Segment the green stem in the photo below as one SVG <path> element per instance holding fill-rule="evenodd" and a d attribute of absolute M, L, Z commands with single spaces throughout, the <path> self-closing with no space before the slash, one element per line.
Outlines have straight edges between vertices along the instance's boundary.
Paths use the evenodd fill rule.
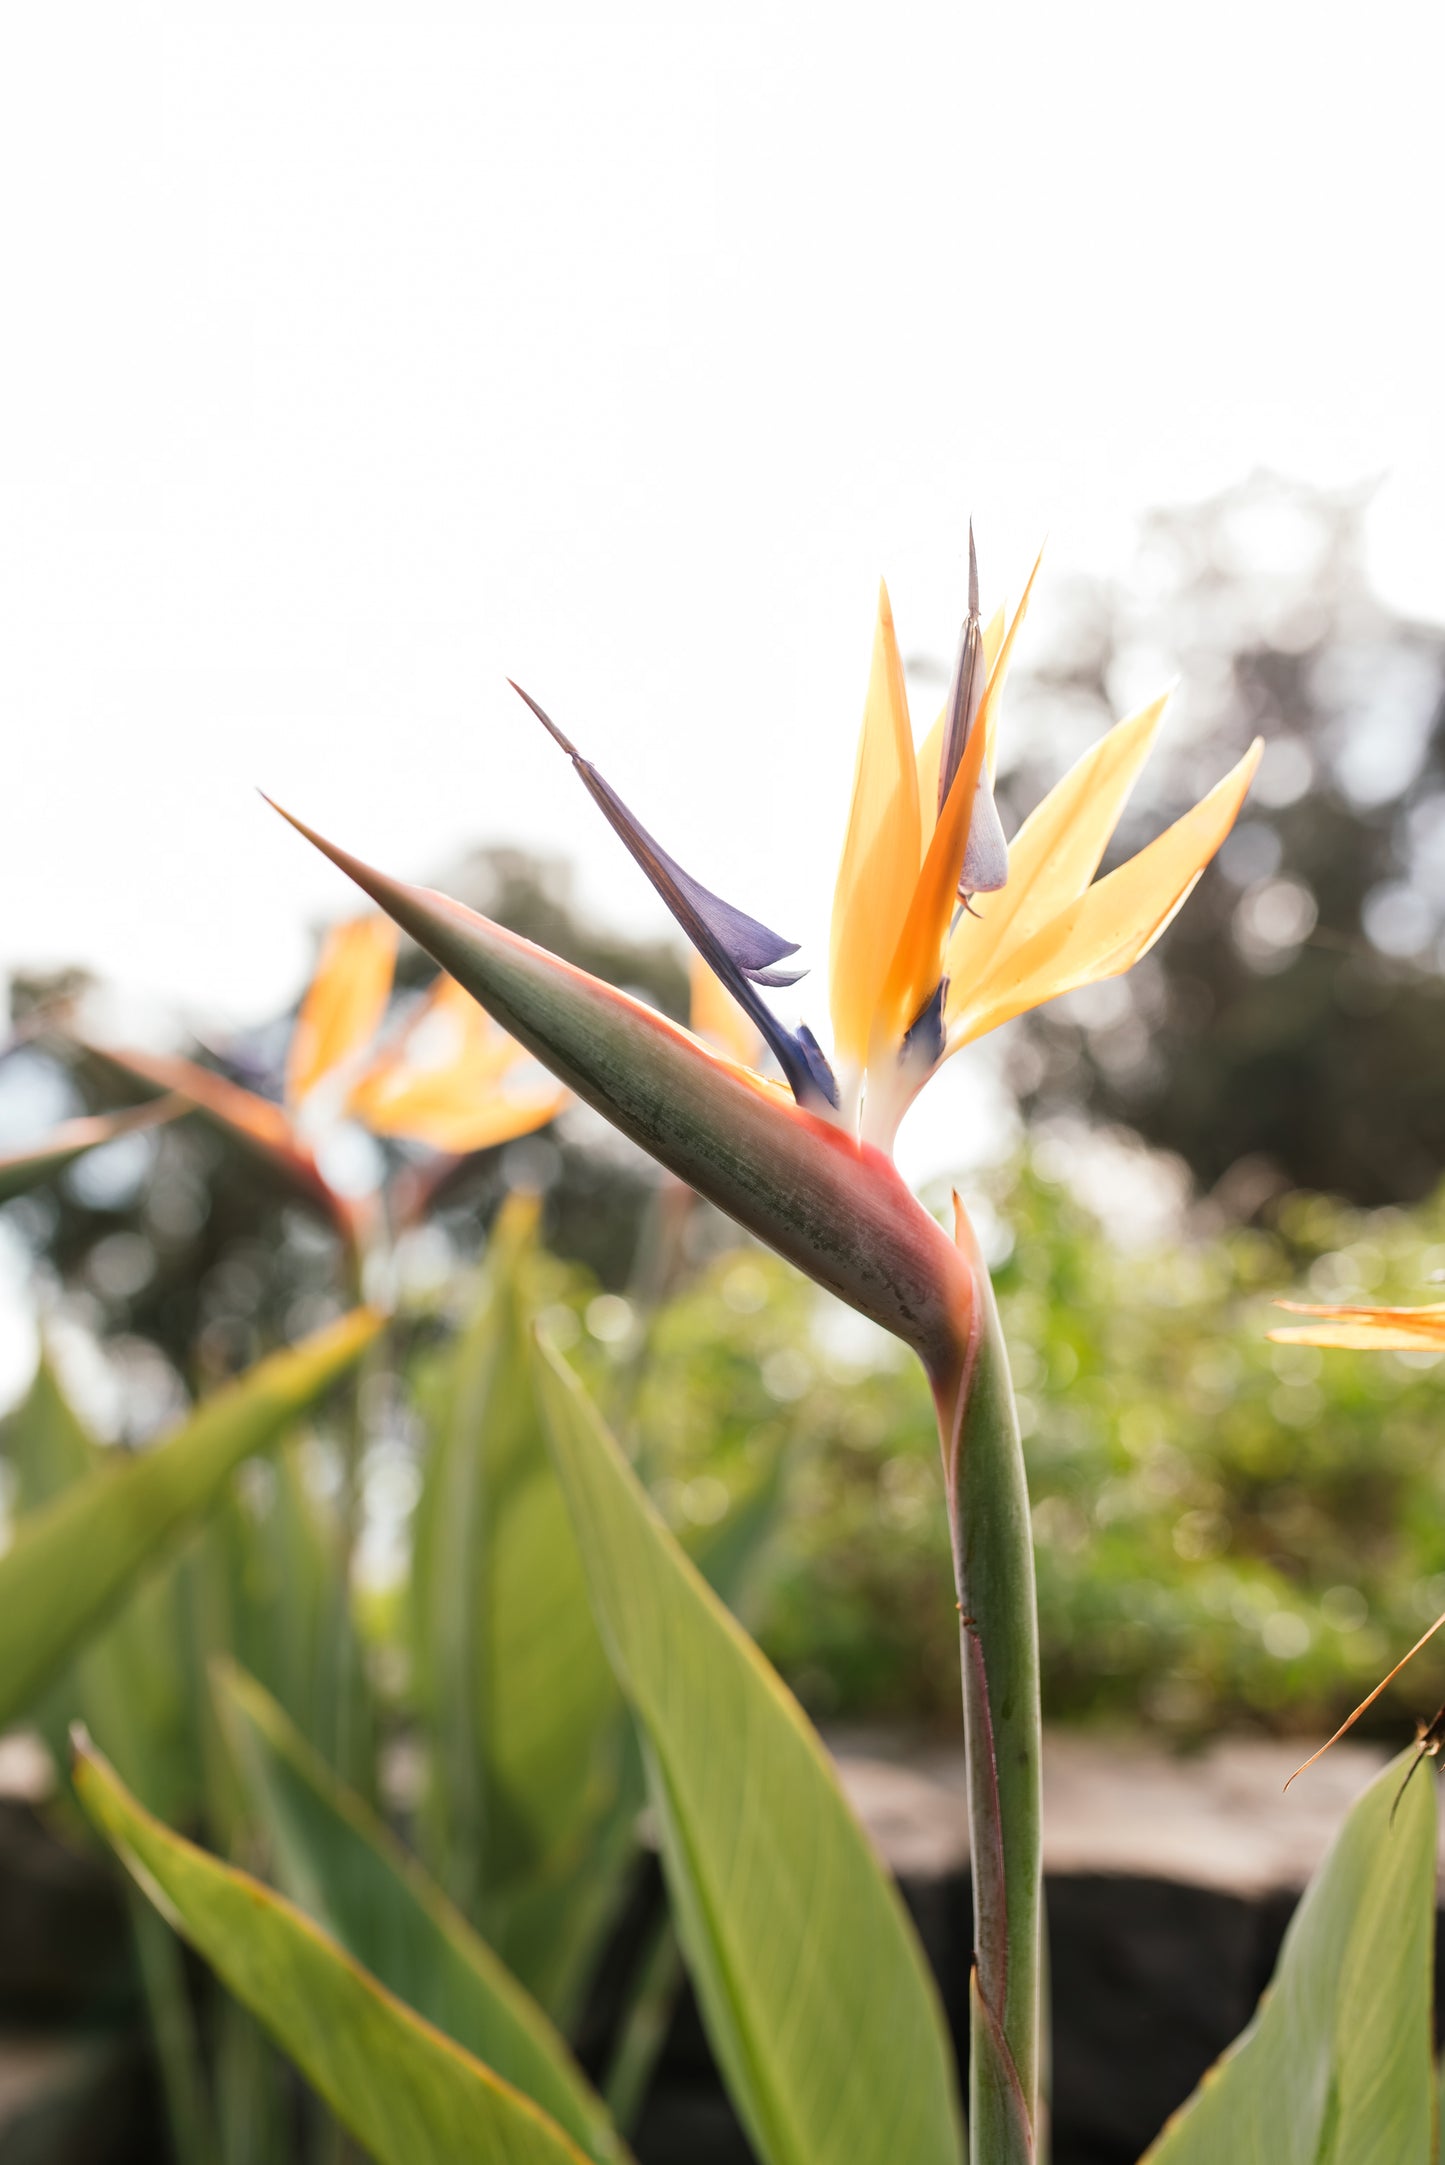
<path fill-rule="evenodd" d="M 286 2152 L 284 2100 L 285 2068 L 254 2017 L 229 1997 L 217 2009 L 213 2042 L 214 2080 L 224 2165 L 271 2165 Z"/>
<path fill-rule="evenodd" d="M 179 2165 L 218 2165 L 218 2151 L 205 2093 L 198 2036 L 187 1990 L 181 1949 L 169 1925 L 160 1918 L 147 1900 L 131 1888 L 128 1903 L 138 1963 L 161 2080 L 170 2135 Z"/>
<path fill-rule="evenodd" d="M 670 1915 L 664 1912 L 645 1951 L 631 2002 L 625 2015 L 622 2033 L 604 2080 L 604 2100 L 617 2128 L 628 2138 L 633 2134 L 664 2044 L 684 1975 L 681 1953 Z"/>
<path fill-rule="evenodd" d="M 960 1373 L 937 1392 L 959 1613 L 974 1906 L 974 1960 L 970 2068 L 970 2118 L 975 2165 L 1034 2165 L 1037 2153 L 1041 1988 L 1041 1737 L 1035 1585 L 1027 1484 L 1005 1348 L 986 1268 L 975 1259 L 975 1319 Z"/>

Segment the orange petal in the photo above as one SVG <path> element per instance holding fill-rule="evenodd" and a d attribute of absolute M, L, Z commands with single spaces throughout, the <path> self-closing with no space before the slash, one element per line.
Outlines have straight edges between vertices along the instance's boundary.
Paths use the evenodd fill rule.
<path fill-rule="evenodd" d="M 844 1063 L 860 1064 L 866 1055 L 873 1015 L 919 874 L 921 835 L 917 775 L 905 684 L 886 587 L 880 585 L 878 618 L 847 833 L 836 886 L 831 935 L 830 998 L 837 1052 Z"/>
<path fill-rule="evenodd" d="M 384 1015 L 392 983 L 396 949 L 396 928 L 383 916 L 373 915 L 339 924 L 328 933 L 315 974 L 302 1003 L 291 1042 L 286 1073 L 286 1101 L 295 1107 L 321 1080 L 373 1037 Z"/>
<path fill-rule="evenodd" d="M 951 985 L 946 1010 L 950 1020 L 968 1006 L 972 988 L 982 983 L 1007 948 L 1016 949 L 1087 891 L 1133 786 L 1155 742 L 1167 700 L 1167 694 L 1115 726 L 1083 755 L 1023 824 L 1010 847 L 1007 886 L 976 903 L 977 914 L 963 917 L 950 940 L 946 962 Z"/>
<path fill-rule="evenodd" d="M 348 1095 L 349 1110 L 375 1133 L 421 1141 L 457 1155 L 480 1150 L 531 1132 L 556 1116 L 568 1100 L 569 1092 L 549 1080 L 518 1087 L 511 1074 L 525 1059 L 523 1051 L 452 978 L 443 975 L 407 1029 L 399 1045 L 372 1063 Z"/>
<path fill-rule="evenodd" d="M 757 1029 L 704 959 L 694 952 L 690 962 L 690 1025 L 694 1035 L 717 1048 L 743 1067 L 756 1067 L 762 1056 L 763 1044 Z"/>
<path fill-rule="evenodd" d="M 1209 795 L 1137 855 L 1093 886 L 1021 944 L 1006 943 L 988 976 L 971 987 L 948 1033 L 950 1050 L 1067 991 L 1126 971 L 1149 950 L 1170 922 L 1232 826 L 1257 767 L 1264 745 L 1257 738 L 1247 753 Z"/>
<path fill-rule="evenodd" d="M 893 1051 L 936 988 L 942 973 L 944 944 L 953 915 L 979 775 L 993 726 L 1015 638 L 1025 616 L 1039 565 L 1037 560 L 992 670 L 969 742 L 931 837 L 887 976 L 874 1010 L 870 1060 L 875 1061 Z"/>
<path fill-rule="evenodd" d="M 419 1141 L 451 1154 L 462 1155 L 492 1147 L 530 1133 L 554 1119 L 569 1102 L 569 1092 L 552 1083 L 529 1090 L 479 1092 L 461 1077 L 416 1077 L 366 1113 L 366 1124 L 377 1134 Z"/>
<path fill-rule="evenodd" d="M 1378 1351 L 1428 1350 L 1437 1352 L 1445 1348 L 1445 1304 L 1409 1307 L 1315 1306 L 1285 1301 L 1276 1304 L 1287 1311 L 1319 1319 L 1309 1325 L 1275 1329 L 1268 1333 L 1270 1340 L 1328 1347 Z"/>
<path fill-rule="evenodd" d="M 985 662 L 993 695 L 987 710 L 987 760 L 990 779 L 996 770 L 997 734 L 1002 693 L 1006 682 L 1008 657 L 1005 653 L 1005 612 L 1001 607 L 984 630 L 983 641 Z M 1022 622 L 1043 550 L 1037 556 L 1018 609 L 1006 634 L 1010 651 L 1014 636 Z M 1000 661 L 1004 667 L 999 675 Z"/>

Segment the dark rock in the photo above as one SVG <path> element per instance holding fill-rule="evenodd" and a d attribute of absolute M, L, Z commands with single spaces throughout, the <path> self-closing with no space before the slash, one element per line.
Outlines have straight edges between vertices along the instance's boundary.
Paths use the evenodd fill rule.
<path fill-rule="evenodd" d="M 129 1926 L 116 1874 L 102 1857 L 60 1839 L 32 1805 L 0 1799 L 0 2024 L 31 2031 L 42 2025 L 103 2022 L 130 1996 L 132 1972 Z"/>
<path fill-rule="evenodd" d="M 1285 1796 L 1282 1785 L 1299 1754 L 1289 1744 L 1226 1740 L 1190 1758 L 1138 1742 L 1068 1733 L 1046 1739 L 1045 1862 L 1053 2008 L 1053 2165 L 1131 2165 L 1252 2013 L 1299 1893 L 1381 1755 L 1342 1746 Z M 57 1836 L 35 1804 L 0 1800 L 0 2165 L 153 2165 L 167 2154 L 151 2064 L 141 2040 L 124 1897 L 104 1860 Z M 962 1756 L 880 1732 L 831 1739 L 850 1799 L 902 1889 L 935 1972 L 963 2066 L 972 1929 Z M 747 2141 L 723 2091 L 692 1992 L 681 1983 L 635 2136 L 640 2165 L 754 2165 Z M 646 1968 L 665 1907 L 660 1871 L 652 1857 L 643 1859 L 578 2030 L 579 2053 L 597 2080 L 611 2062 L 634 1983 Z"/>
<path fill-rule="evenodd" d="M 1068 1874 L 1046 1880 L 1053 2008 L 1053 2133 L 1057 2165 L 1110 2165 L 1135 2159 L 1253 2013 L 1260 1925 L 1254 1904 L 1242 1898 L 1165 1880 Z"/>

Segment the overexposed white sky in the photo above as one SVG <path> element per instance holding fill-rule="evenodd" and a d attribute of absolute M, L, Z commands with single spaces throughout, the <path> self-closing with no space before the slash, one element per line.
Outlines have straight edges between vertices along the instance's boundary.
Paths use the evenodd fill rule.
<path fill-rule="evenodd" d="M 1445 617 L 1445 451 L 1438 316 L 1440 10 L 1421 5 L 902 7 L 289 5 L 12 7 L 0 23 L 0 676 L 8 780 L 0 799 L 0 967 L 86 961 L 139 995 L 217 1021 L 265 1014 L 298 988 L 316 922 L 352 906 L 342 881 L 258 802 L 257 783 L 389 870 L 428 878 L 472 842 L 517 841 L 575 857 L 584 894 L 627 925 L 658 926 L 661 909 L 503 677 L 533 689 L 688 868 L 822 957 L 880 571 L 888 577 L 905 652 L 950 652 L 962 597 L 965 515 L 975 514 L 987 589 L 1015 593 L 1045 530 L 1053 569 L 1121 563 L 1142 508 L 1222 487 L 1261 464 L 1331 483 L 1378 475 L 1376 571 L 1397 600 Z"/>

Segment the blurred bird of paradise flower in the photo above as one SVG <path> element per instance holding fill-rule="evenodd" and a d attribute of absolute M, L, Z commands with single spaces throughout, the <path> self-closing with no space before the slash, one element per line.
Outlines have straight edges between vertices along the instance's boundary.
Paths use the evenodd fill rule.
<path fill-rule="evenodd" d="M 1127 971 L 1165 931 L 1232 825 L 1260 759 L 1258 741 L 1200 802 L 1124 865 L 1094 877 L 1163 720 L 1163 697 L 1121 722 L 1080 758 L 1007 844 L 992 795 L 1003 694 L 1038 567 L 1013 614 L 982 622 L 971 536 L 969 600 L 948 695 L 932 729 L 916 747 L 891 606 L 881 590 L 849 816 L 834 901 L 829 972 L 833 1059 L 807 1026 L 788 1027 L 762 996 L 803 974 L 783 968 L 798 946 L 706 888 L 669 855 L 538 703 L 522 692 L 711 972 L 773 1058 L 782 1079 L 763 1073 L 739 1031 L 692 1033 L 439 895 L 394 881 L 294 821 L 549 1068 L 684 1179 L 916 1347 L 936 1374 L 941 1358 L 938 1307 L 903 1264 L 929 1242 L 890 1162 L 898 1122 L 929 1077 L 960 1047 L 1066 991 Z M 941 1337 L 957 1345 L 956 1317 Z"/>
<path fill-rule="evenodd" d="M 1445 1351 L 1445 1303 L 1417 1306 L 1312 1305 L 1283 1300 L 1277 1304 L 1282 1310 L 1312 1318 L 1309 1324 L 1276 1328 L 1267 1334 L 1275 1342 L 1369 1351 Z"/>
<path fill-rule="evenodd" d="M 378 1137 L 419 1142 L 455 1158 L 518 1138 L 546 1124 L 562 1109 L 570 1093 L 537 1071 L 524 1052 L 455 981 L 443 974 L 391 1037 L 383 1029 L 392 991 L 397 949 L 397 929 L 385 916 L 369 915 L 337 924 L 328 933 L 290 1038 L 280 1103 L 190 1059 L 110 1046 L 91 1047 L 107 1062 L 182 1099 L 266 1159 L 355 1242 L 363 1229 L 362 1212 L 324 1176 L 315 1143 L 341 1120 L 354 1120 Z"/>
<path fill-rule="evenodd" d="M 1445 1303 L 1410 1306 L 1324 1305 L 1282 1301 L 1276 1304 L 1280 1309 L 1309 1318 L 1307 1324 L 1278 1327 L 1266 1334 L 1274 1342 L 1314 1347 L 1380 1352 L 1445 1353 Z M 1346 1719 L 1323 1746 L 1294 1771 L 1290 1783 L 1311 1766 L 1362 1717 L 1414 1657 L 1445 1624 L 1444 1611 Z M 1439 1739 L 1425 1747 L 1428 1756 L 1439 1751 Z"/>

